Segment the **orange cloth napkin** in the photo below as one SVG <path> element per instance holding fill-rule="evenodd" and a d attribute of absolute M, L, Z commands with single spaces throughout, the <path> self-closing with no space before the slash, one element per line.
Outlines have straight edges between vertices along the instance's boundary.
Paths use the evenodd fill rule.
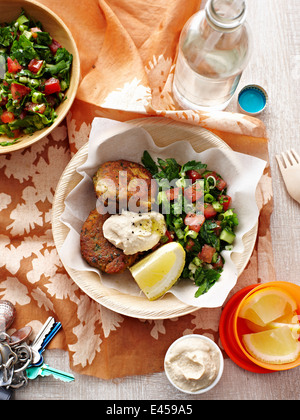
<path fill-rule="evenodd" d="M 17 307 L 17 316 L 13 329 L 30 324 L 36 332 L 50 314 L 63 323 L 63 329 L 51 343 L 52 347 L 63 348 L 69 352 L 70 366 L 74 371 L 103 378 L 111 378 L 156 372 L 163 370 L 163 358 L 166 350 L 173 340 L 186 333 L 200 333 L 211 337 L 219 344 L 218 325 L 222 308 L 198 310 L 192 314 L 169 320 L 144 320 L 130 318 L 113 312 L 92 300 L 76 286 L 63 267 L 54 245 L 51 228 L 51 212 L 54 194 L 59 178 L 71 157 L 88 140 L 92 119 L 97 116 L 123 121 L 149 116 L 159 116 L 205 127 L 218 135 L 235 150 L 268 160 L 268 143 L 264 124 L 257 119 L 227 112 L 205 113 L 178 110 L 172 96 L 171 86 L 177 45 L 182 27 L 189 17 L 200 8 L 200 0 L 68 0 L 38 0 L 59 15 L 70 28 L 79 49 L 82 77 L 77 96 L 65 122 L 48 137 L 29 148 L 0 157 L 0 298 L 9 300 Z M 272 209 L 272 190 L 270 173 L 267 165 L 257 193 L 257 201 L 261 210 L 258 237 L 251 259 L 231 294 L 249 284 L 275 279 L 269 226 Z"/>

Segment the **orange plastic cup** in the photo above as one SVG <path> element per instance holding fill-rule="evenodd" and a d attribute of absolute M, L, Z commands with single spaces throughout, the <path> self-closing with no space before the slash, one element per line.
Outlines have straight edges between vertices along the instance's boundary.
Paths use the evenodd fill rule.
<path fill-rule="evenodd" d="M 250 295 L 259 290 L 268 287 L 277 287 L 287 292 L 294 298 L 297 303 L 297 310 L 300 315 L 300 286 L 287 282 L 275 281 L 262 284 L 251 285 L 237 292 L 227 303 L 221 315 L 219 327 L 220 338 L 225 351 L 232 360 L 238 365 L 246 370 L 258 373 L 268 373 L 291 369 L 300 365 L 300 355 L 294 362 L 282 364 L 274 364 L 261 362 L 250 355 L 243 344 L 242 339 L 243 334 L 251 333 L 245 322 L 242 318 L 239 318 L 239 312 L 244 302 Z"/>

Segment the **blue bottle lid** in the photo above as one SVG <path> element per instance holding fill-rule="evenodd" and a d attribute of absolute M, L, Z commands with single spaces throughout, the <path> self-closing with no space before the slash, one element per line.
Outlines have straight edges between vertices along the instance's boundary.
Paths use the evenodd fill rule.
<path fill-rule="evenodd" d="M 247 114 L 252 116 L 260 114 L 266 107 L 268 100 L 268 96 L 265 90 L 261 86 L 255 85 L 246 85 L 240 92 L 238 96 L 238 103 L 241 111 Z"/>

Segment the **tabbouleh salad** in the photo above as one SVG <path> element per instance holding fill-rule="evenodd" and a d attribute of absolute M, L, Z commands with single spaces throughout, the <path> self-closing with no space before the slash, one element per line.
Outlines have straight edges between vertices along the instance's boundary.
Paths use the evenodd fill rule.
<path fill-rule="evenodd" d="M 221 251 L 231 249 L 236 235 L 234 231 L 239 222 L 237 215 L 231 207 L 231 198 L 227 193 L 227 183 L 220 175 L 213 171 L 207 169 L 207 165 L 200 162 L 190 161 L 181 166 L 175 159 L 171 158 L 165 160 L 158 158 L 156 163 L 146 150 L 142 158 L 142 163 L 151 173 L 153 177 L 157 181 L 159 188 L 157 202 L 161 207 L 164 203 L 168 204 L 169 210 L 165 215 L 167 230 L 165 236 L 161 238 L 161 243 L 166 243 L 170 241 L 178 241 L 186 251 L 186 262 L 181 277 L 191 279 L 198 288 L 194 297 L 198 297 L 207 292 L 216 282 L 220 278 L 224 263 Z M 170 188 L 170 183 L 175 180 L 175 185 Z"/>
<path fill-rule="evenodd" d="M 3 146 L 14 143 L 22 133 L 31 134 L 52 124 L 57 116 L 55 109 L 65 98 L 65 91 L 69 88 L 71 68 L 73 56 L 48 33 L 44 31 L 41 23 L 33 21 L 23 10 L 19 17 L 11 23 L 4 23 L 0 27 L 0 135 L 5 135 L 13 139 L 10 141 L 0 143 Z"/>

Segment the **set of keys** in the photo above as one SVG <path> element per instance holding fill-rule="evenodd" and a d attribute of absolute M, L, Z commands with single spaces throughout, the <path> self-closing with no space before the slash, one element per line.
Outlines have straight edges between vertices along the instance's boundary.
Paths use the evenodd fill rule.
<path fill-rule="evenodd" d="M 49 317 L 37 335 L 32 343 L 29 346 L 26 341 L 26 335 L 15 342 L 6 332 L 0 332 L 0 388 L 2 391 L 20 388 L 28 384 L 28 380 L 34 380 L 39 376 L 43 377 L 52 375 L 54 378 L 59 379 L 65 382 L 70 382 L 75 380 L 74 376 L 70 374 L 51 367 L 45 363 L 43 353 L 50 342 L 56 335 L 61 328 L 61 323 L 55 321 L 54 317 Z"/>
<path fill-rule="evenodd" d="M 74 376 L 65 372 L 50 367 L 44 363 L 44 359 L 42 354 L 50 342 L 58 332 L 61 328 L 61 323 L 55 321 L 54 317 L 49 317 L 48 319 L 30 346 L 32 351 L 32 360 L 30 365 L 26 370 L 27 375 L 29 379 L 34 379 L 38 376 L 47 376 L 52 375 L 56 378 L 61 380 L 65 382 L 70 382 L 74 380 Z"/>

